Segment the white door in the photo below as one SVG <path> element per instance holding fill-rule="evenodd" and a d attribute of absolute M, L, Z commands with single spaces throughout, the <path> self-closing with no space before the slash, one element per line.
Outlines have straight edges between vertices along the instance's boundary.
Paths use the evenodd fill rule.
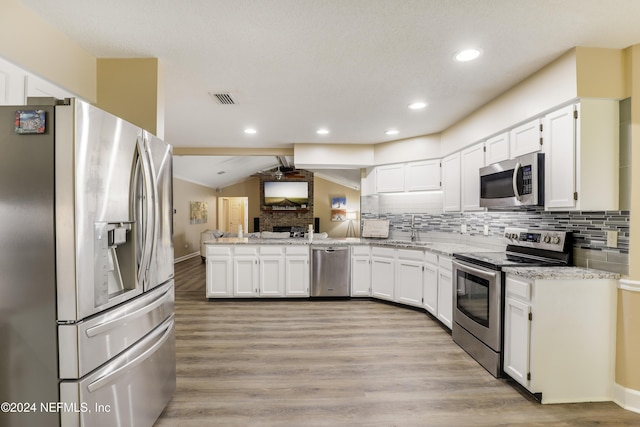
<path fill-rule="evenodd" d="M 232 286 L 233 278 L 232 280 L 233 274 L 231 256 L 226 257 L 208 256 L 206 260 L 206 282 L 207 286 L 206 293 L 207 298 L 229 297 L 233 296 Z"/>
<path fill-rule="evenodd" d="M 575 149 L 576 121 L 574 117 L 574 106 L 570 105 L 547 115 L 544 119 L 544 133 L 543 144 L 545 155 L 545 208 L 574 208 L 576 203 L 573 196 L 576 190 L 575 169 Z"/>
<path fill-rule="evenodd" d="M 371 278 L 371 271 L 370 256 L 353 256 L 351 260 L 351 297 L 366 297 L 370 296 Z"/>
<path fill-rule="evenodd" d="M 453 300 L 453 288 L 452 275 L 450 270 L 444 270 L 439 267 L 438 286 L 438 313 L 437 318 L 446 326 L 450 329 L 452 328 Z"/>
<path fill-rule="evenodd" d="M 302 297 L 309 296 L 309 278 L 310 274 L 309 267 L 309 256 L 287 256 L 285 263 L 286 296 L 291 297 L 300 296 Z"/>
<path fill-rule="evenodd" d="M 480 199 L 480 168 L 485 167 L 485 160 L 484 143 L 479 143 L 462 151 L 461 162 L 462 175 L 461 202 L 463 211 L 467 211 L 482 210 L 479 203 Z"/>
<path fill-rule="evenodd" d="M 509 131 L 501 134 L 494 137 L 490 138 L 485 141 L 486 153 L 486 166 L 491 164 L 510 159 Z"/>
<path fill-rule="evenodd" d="M 526 387 L 529 386 L 528 374 L 530 371 L 530 322 L 529 317 L 532 306 L 508 297 L 505 299 L 504 366 L 504 371 L 516 381 Z"/>
<path fill-rule="evenodd" d="M 426 310 L 433 315 L 437 317 L 438 299 L 438 266 L 430 263 L 424 263 L 423 288 L 423 305 Z"/>
<path fill-rule="evenodd" d="M 540 125 L 540 119 L 536 119 L 527 123 L 526 123 L 511 130 L 510 135 L 511 154 L 512 158 L 526 154 L 539 151 L 541 150 L 540 140 L 541 136 Z"/>
<path fill-rule="evenodd" d="M 440 175 L 440 159 L 416 162 L 412 162 L 405 165 L 405 189 L 408 191 L 423 191 L 440 189 L 441 176 Z"/>
<path fill-rule="evenodd" d="M 395 273 L 395 260 L 392 258 L 376 257 L 372 257 L 371 272 L 371 284 L 372 296 L 378 298 L 389 300 L 394 300 Z"/>
<path fill-rule="evenodd" d="M 442 184 L 444 204 L 443 209 L 446 211 L 460 211 L 461 205 L 461 196 L 460 192 L 461 188 L 460 163 L 460 153 L 458 152 L 442 159 Z"/>
<path fill-rule="evenodd" d="M 398 259 L 397 264 L 396 289 L 397 302 L 418 307 L 422 307 L 423 281 L 423 262 L 411 260 Z"/>
<path fill-rule="evenodd" d="M 376 168 L 376 188 L 378 193 L 385 192 L 403 192 L 405 188 L 404 187 L 405 172 L 404 171 L 404 164 L 396 164 L 392 165 L 380 166 Z"/>
<path fill-rule="evenodd" d="M 239 256 L 235 256 L 233 260 L 233 269 L 234 297 L 254 297 L 258 295 L 258 284 L 259 280 L 258 257 L 254 255 L 243 255 Z"/>
<path fill-rule="evenodd" d="M 280 297 L 284 296 L 285 275 L 284 260 L 284 255 L 277 255 L 267 256 L 261 255 L 259 263 L 260 268 L 259 275 L 259 290 L 260 297 Z"/>

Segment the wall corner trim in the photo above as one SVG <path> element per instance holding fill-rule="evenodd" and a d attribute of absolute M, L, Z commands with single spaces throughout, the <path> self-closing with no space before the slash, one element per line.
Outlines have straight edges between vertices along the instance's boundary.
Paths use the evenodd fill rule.
<path fill-rule="evenodd" d="M 640 391 L 628 388 L 614 382 L 614 388 L 613 392 L 614 396 L 614 403 L 626 410 L 632 411 L 633 412 L 640 413 Z"/>
<path fill-rule="evenodd" d="M 640 292 L 640 281 L 627 279 L 620 279 L 618 285 L 618 289 L 625 290 L 633 292 Z"/>

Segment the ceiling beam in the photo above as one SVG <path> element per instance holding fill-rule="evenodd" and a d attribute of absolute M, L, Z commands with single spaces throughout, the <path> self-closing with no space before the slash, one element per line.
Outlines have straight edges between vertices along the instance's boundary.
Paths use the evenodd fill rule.
<path fill-rule="evenodd" d="M 173 147 L 173 154 L 177 156 L 294 156 L 294 148 L 244 148 L 222 147 Z"/>

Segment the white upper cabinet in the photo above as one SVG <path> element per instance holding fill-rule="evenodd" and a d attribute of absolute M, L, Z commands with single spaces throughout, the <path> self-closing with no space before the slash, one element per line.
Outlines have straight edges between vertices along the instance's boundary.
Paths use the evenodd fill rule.
<path fill-rule="evenodd" d="M 400 164 L 395 164 L 379 166 L 375 168 L 376 186 L 376 193 L 415 191 L 424 191 L 440 189 L 440 159 L 433 159 Z"/>
<path fill-rule="evenodd" d="M 546 209 L 561 208 L 574 208 L 576 203 L 574 199 L 575 187 L 575 135 L 576 125 L 574 115 L 575 110 L 573 104 L 546 115 L 543 122 L 544 135 L 543 142 L 545 157 L 545 205 Z"/>
<path fill-rule="evenodd" d="M 461 202 L 463 211 L 483 210 L 479 205 L 480 193 L 480 188 L 479 169 L 485 166 L 485 159 L 484 144 L 480 143 L 466 149 L 461 152 L 461 170 L 462 174 L 461 191 Z"/>
<path fill-rule="evenodd" d="M 460 170 L 461 166 L 460 161 L 460 151 L 453 154 L 442 159 L 442 177 L 443 201 L 443 211 L 460 211 L 461 205 L 461 177 Z"/>
<path fill-rule="evenodd" d="M 582 99 L 579 104 L 566 106 L 544 116 L 543 137 L 543 147 L 545 154 L 545 210 L 581 210 L 586 211 L 615 210 L 619 209 L 619 104 L 618 100 L 600 99 Z"/>
<path fill-rule="evenodd" d="M 53 97 L 59 99 L 69 98 L 74 96 L 72 93 L 36 76 L 30 75 L 25 78 L 25 89 L 27 97 Z"/>
<path fill-rule="evenodd" d="M 508 160 L 510 156 L 509 132 L 505 132 L 501 134 L 488 139 L 485 142 L 486 151 L 485 155 L 486 159 L 486 166 L 500 161 Z"/>
<path fill-rule="evenodd" d="M 440 189 L 440 183 L 441 179 L 440 174 L 440 160 L 438 159 L 407 163 L 405 166 L 405 191 L 418 191 L 435 190 Z"/>
<path fill-rule="evenodd" d="M 0 58 L 0 105 L 24 105 L 29 97 L 52 97 L 60 99 L 74 97 L 74 94 L 24 70 L 8 61 L 4 60 Z"/>
<path fill-rule="evenodd" d="M 26 73 L 22 70 L 14 65 L 0 58 L 0 105 L 21 105 L 25 103 L 25 88 L 24 86 Z"/>
<path fill-rule="evenodd" d="M 540 119 L 536 119 L 515 128 L 510 131 L 510 152 L 512 158 L 541 150 L 541 131 L 540 127 L 541 121 Z"/>
<path fill-rule="evenodd" d="M 376 193 L 376 170 L 373 166 L 368 168 L 364 169 L 363 174 L 361 178 L 361 196 L 367 196 Z"/>
<path fill-rule="evenodd" d="M 376 188 L 378 193 L 389 192 L 403 192 L 405 188 L 405 177 L 404 164 L 394 164 L 390 165 L 380 166 L 376 168 Z"/>

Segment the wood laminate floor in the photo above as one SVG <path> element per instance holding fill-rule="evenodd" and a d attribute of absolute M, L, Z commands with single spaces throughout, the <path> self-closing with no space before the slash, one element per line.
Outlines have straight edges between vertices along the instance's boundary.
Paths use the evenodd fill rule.
<path fill-rule="evenodd" d="M 205 266 L 198 257 L 176 264 L 177 391 L 157 422 L 156 427 L 183 426 L 542 426 L 640 426 L 640 415 L 622 409 L 612 402 L 552 405 L 541 405 L 506 380 L 494 378 L 452 341 L 450 335 L 434 320 L 422 312 L 370 300 L 239 300 L 208 301 L 205 297 Z"/>

